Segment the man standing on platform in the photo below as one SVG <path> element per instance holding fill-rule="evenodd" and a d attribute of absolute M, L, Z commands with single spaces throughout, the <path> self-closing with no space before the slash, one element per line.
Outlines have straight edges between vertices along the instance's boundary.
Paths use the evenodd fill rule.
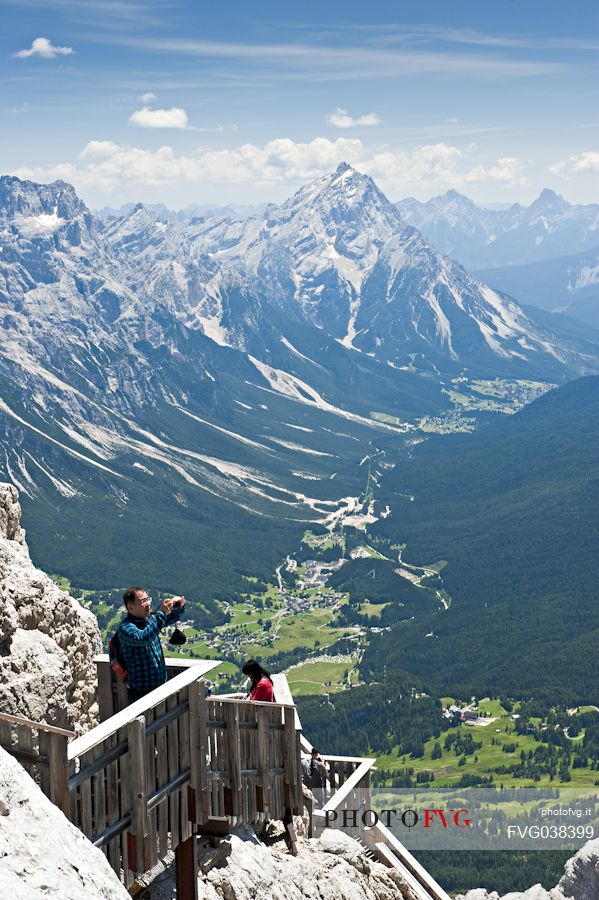
<path fill-rule="evenodd" d="M 167 681 L 166 665 L 159 635 L 160 631 L 165 627 L 173 624 L 181 617 L 185 603 L 185 597 L 175 597 L 164 600 L 160 608 L 153 614 L 151 610 L 151 599 L 142 587 L 133 587 L 124 592 L 123 599 L 127 612 L 118 629 L 118 637 L 127 672 L 128 703 L 132 703 Z"/>

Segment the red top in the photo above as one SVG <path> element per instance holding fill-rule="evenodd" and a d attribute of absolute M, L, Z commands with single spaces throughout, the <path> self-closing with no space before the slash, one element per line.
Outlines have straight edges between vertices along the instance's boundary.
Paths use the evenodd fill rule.
<path fill-rule="evenodd" d="M 259 701 L 274 702 L 274 695 L 272 683 L 268 677 L 263 677 L 249 695 L 249 700 Z"/>

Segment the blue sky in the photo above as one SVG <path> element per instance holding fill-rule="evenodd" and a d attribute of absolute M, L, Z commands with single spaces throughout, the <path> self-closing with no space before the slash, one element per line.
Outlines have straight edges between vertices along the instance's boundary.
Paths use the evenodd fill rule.
<path fill-rule="evenodd" d="M 372 175 L 392 200 L 411 195 L 424 199 L 453 187 L 482 202 L 530 201 L 547 185 L 574 202 L 599 202 L 599 3 L 581 0 L 568 4 L 551 0 L 454 0 L 450 2 L 303 2 L 300 8 L 279 2 L 221 3 L 139 0 L 0 0 L 0 78 L 0 170 L 43 181 L 61 177 L 72 182 L 90 207 L 139 200 L 180 207 L 190 203 L 250 203 L 282 200 L 301 184 L 332 169 L 343 159 Z"/>

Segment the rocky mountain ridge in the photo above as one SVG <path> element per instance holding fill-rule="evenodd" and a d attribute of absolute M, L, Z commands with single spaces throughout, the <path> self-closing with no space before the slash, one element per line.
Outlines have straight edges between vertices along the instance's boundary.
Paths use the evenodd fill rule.
<path fill-rule="evenodd" d="M 470 270 L 480 270 L 504 266 L 521 265 L 580 252 L 599 246 L 599 204 L 577 205 L 571 204 L 550 189 L 544 189 L 536 200 L 527 207 L 516 203 L 505 209 L 487 209 L 479 206 L 459 192 L 452 190 L 423 202 L 410 198 L 399 201 L 396 205 L 403 219 L 421 231 L 439 251 L 458 260 Z"/>
<path fill-rule="evenodd" d="M 17 492 L 13 486 L 0 483 L 0 707 L 3 712 L 79 731 L 83 731 L 95 723 L 97 716 L 95 693 L 96 678 L 93 657 L 102 648 L 96 617 L 54 584 L 48 576 L 33 566 L 20 522 L 21 513 Z"/>
<path fill-rule="evenodd" d="M 406 434 L 426 415 L 438 415 L 453 407 L 445 387 L 446 379 L 463 372 L 560 381 L 578 372 L 599 370 L 599 344 L 534 321 L 513 302 L 476 281 L 459 266 L 435 252 L 416 230 L 406 225 L 372 180 L 345 166 L 305 187 L 286 203 L 245 220 L 216 219 L 190 223 L 166 223 L 141 205 L 107 224 L 92 215 L 64 181 L 42 186 L 10 177 L 0 178 L 0 297 L 5 308 L 0 336 L 0 432 L 3 438 L 2 472 L 36 508 L 31 529 L 43 563 L 57 565 L 79 583 L 113 587 L 124 583 L 133 558 L 156 587 L 173 590 L 155 556 L 146 552 L 154 540 L 147 513 L 158 509 L 172 536 L 168 567 L 191 573 L 217 522 L 226 522 L 228 536 L 239 527 L 252 560 L 264 557 L 254 521 L 278 533 L 268 565 L 274 570 L 288 535 L 298 536 L 305 521 L 328 523 L 356 500 L 356 469 L 379 436 Z M 106 542 L 99 554 L 73 522 L 91 523 Z M 244 570 L 231 547 L 220 571 Z M 143 510 L 135 529 L 127 528 L 126 512 Z M 207 604 L 216 586 L 205 585 Z M 193 582 L 178 588 L 196 592 Z"/>

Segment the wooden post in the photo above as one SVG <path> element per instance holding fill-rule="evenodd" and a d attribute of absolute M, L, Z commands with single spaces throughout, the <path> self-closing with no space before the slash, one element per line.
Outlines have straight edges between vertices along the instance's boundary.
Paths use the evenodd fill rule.
<path fill-rule="evenodd" d="M 1 746 L 8 750 L 12 747 L 12 727 L 10 722 L 0 719 L 0 746 Z"/>
<path fill-rule="evenodd" d="M 146 778 L 145 720 L 145 716 L 139 716 L 128 724 L 128 735 L 130 774 L 132 813 L 131 831 L 135 839 L 135 857 L 129 860 L 129 865 L 138 872 L 143 872 L 147 870 L 145 849 L 148 836 L 148 822 Z"/>
<path fill-rule="evenodd" d="M 295 741 L 295 756 L 296 792 L 295 799 L 296 815 L 303 815 L 304 800 L 303 791 L 303 774 L 301 754 L 301 733 L 298 729 L 296 720 Z"/>
<path fill-rule="evenodd" d="M 296 743 L 295 720 L 295 710 L 289 706 L 284 709 L 284 729 L 283 742 L 284 765 L 285 773 L 284 777 L 285 791 L 286 795 L 284 799 L 285 805 L 291 809 L 295 807 L 297 775 L 296 774 Z"/>
<path fill-rule="evenodd" d="M 70 805 L 68 785 L 68 757 L 67 753 L 68 737 L 57 733 L 49 733 L 48 738 L 49 771 L 50 779 L 50 798 L 54 804 L 58 806 L 66 817 L 70 819 Z"/>
<path fill-rule="evenodd" d="M 268 715 L 268 710 L 264 707 L 257 707 L 257 738 L 258 764 L 257 785 L 258 789 L 261 793 L 259 807 L 258 811 L 268 815 L 270 812 L 271 801 L 270 794 L 271 789 L 270 776 L 270 733 Z"/>
<path fill-rule="evenodd" d="M 241 775 L 240 735 L 239 726 L 239 711 L 236 703 L 223 703 L 226 727 L 225 736 L 227 744 L 227 756 L 229 772 L 229 781 L 231 792 L 231 815 L 238 818 L 241 814 L 241 792 L 242 788 Z"/>
<path fill-rule="evenodd" d="M 208 751 L 207 708 L 204 683 L 200 681 L 190 683 L 188 690 L 189 704 L 190 739 L 190 785 L 193 792 L 193 806 L 189 810 L 189 815 L 197 825 L 202 825 L 209 816 L 209 792 L 207 758 Z"/>
<path fill-rule="evenodd" d="M 31 725 L 19 724 L 17 726 L 17 747 L 19 751 L 23 751 L 24 755 L 31 757 L 33 754 L 33 734 Z M 33 776 L 34 770 L 31 761 L 26 761 L 25 758 L 20 760 L 23 766 L 30 776 Z"/>
<path fill-rule="evenodd" d="M 176 847 L 175 853 L 176 873 L 176 894 L 177 900 L 197 900 L 198 896 L 198 870 L 196 841 L 196 837 L 193 833 L 190 837 Z"/>
<path fill-rule="evenodd" d="M 98 701 L 100 722 L 105 721 L 113 715 L 114 711 L 112 680 L 112 669 L 110 663 L 105 661 L 96 660 L 98 691 Z"/>
<path fill-rule="evenodd" d="M 40 786 L 45 796 L 51 798 L 50 774 L 49 759 L 49 733 L 40 729 L 38 732 L 38 751 L 41 758 L 38 762 L 38 771 L 40 779 Z"/>

